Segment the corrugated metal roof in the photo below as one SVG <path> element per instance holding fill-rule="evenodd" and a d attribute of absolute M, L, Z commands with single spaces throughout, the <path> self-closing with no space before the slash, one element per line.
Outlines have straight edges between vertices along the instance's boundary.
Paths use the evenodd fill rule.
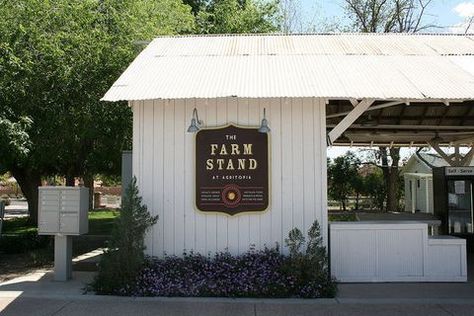
<path fill-rule="evenodd" d="M 431 99 L 465 100 L 474 99 L 474 36 L 383 34 L 347 34 L 327 35 L 284 35 L 202 36 L 161 37 L 154 40 L 134 61 L 108 91 L 102 100 L 109 101 L 157 99 L 212 98 L 233 96 L 253 98 L 276 97 L 321 97 L 334 99 L 369 98 L 382 100 L 391 99 L 406 99 L 410 100 Z"/>

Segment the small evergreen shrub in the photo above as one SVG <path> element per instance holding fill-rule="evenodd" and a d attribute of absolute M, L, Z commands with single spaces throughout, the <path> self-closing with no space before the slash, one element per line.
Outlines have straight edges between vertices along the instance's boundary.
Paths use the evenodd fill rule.
<path fill-rule="evenodd" d="M 138 188 L 136 184 L 136 178 L 133 178 L 131 183 L 127 189 L 122 205 L 120 215 L 115 220 L 111 238 L 107 245 L 108 249 L 103 255 L 99 265 L 98 273 L 91 285 L 91 289 L 100 294 L 120 294 L 121 289 L 127 288 L 135 282 L 140 271 L 143 267 L 145 259 L 144 254 L 145 247 L 144 242 L 145 234 L 150 227 L 157 223 L 158 217 L 150 215 L 146 206 L 142 204 L 142 199 L 139 195 Z"/>

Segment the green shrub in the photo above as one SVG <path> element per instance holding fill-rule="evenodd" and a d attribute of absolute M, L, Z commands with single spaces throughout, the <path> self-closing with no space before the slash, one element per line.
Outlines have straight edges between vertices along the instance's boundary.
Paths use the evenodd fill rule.
<path fill-rule="evenodd" d="M 337 286 L 334 278 L 330 277 L 328 255 L 326 249 L 323 245 L 323 240 L 321 235 L 319 223 L 316 220 L 308 231 L 308 239 L 306 240 L 301 231 L 297 228 L 292 229 L 289 233 L 289 237 L 285 240 L 286 244 L 289 249 L 289 259 L 283 268 L 285 272 L 295 280 L 293 285 L 301 296 L 309 298 L 316 297 L 334 297 L 337 293 Z"/>
<path fill-rule="evenodd" d="M 100 294 L 112 294 L 119 289 L 121 289 L 133 283 L 144 264 L 144 237 L 147 230 L 157 222 L 158 218 L 150 215 L 146 206 L 142 204 L 142 199 L 139 195 L 135 177 L 127 189 L 123 202 L 120 214 L 115 220 L 111 238 L 108 242 L 108 249 L 104 254 L 99 264 L 99 269 L 98 274 L 91 285 L 91 289 Z"/>
<path fill-rule="evenodd" d="M 3 234 L 0 238 L 0 252 L 8 254 L 16 254 L 28 252 L 28 251 L 47 247 L 51 241 L 51 237 L 49 236 L 38 235 L 36 231 L 27 231 L 22 233 L 16 234 Z"/>

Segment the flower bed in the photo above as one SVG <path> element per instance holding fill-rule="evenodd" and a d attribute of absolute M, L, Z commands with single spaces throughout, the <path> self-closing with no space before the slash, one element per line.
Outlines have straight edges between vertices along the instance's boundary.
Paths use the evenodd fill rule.
<path fill-rule="evenodd" d="M 219 253 L 211 257 L 208 257 L 193 253 L 185 254 L 182 258 L 176 257 L 167 257 L 163 259 L 148 258 L 134 285 L 122 289 L 116 294 L 139 296 L 189 296 L 212 297 L 302 297 L 307 298 L 334 297 L 336 290 L 334 281 L 327 275 L 327 271 L 322 271 L 310 278 L 301 279 L 302 272 L 295 268 L 294 258 L 281 255 L 277 248 L 258 251 L 252 250 L 240 256 L 233 256 L 228 253 Z M 298 266 L 304 269 L 304 264 Z"/>

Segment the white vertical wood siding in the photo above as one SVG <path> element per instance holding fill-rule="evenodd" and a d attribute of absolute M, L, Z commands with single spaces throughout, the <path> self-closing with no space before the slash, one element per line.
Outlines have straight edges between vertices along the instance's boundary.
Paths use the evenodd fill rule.
<path fill-rule="evenodd" d="M 129 102 L 133 110 L 133 171 L 138 180 L 138 185 L 144 202 L 152 213 L 159 215 L 159 221 L 146 237 L 147 253 L 156 256 L 167 254 L 181 255 L 185 249 L 205 254 L 228 249 L 231 253 L 238 254 L 246 251 L 253 245 L 257 248 L 279 244 L 283 246 L 288 233 L 295 226 L 306 232 L 316 218 L 320 221 L 326 243 L 327 229 L 325 100 L 311 98 L 282 98 L 264 99 L 220 98 L 214 99 L 152 100 Z M 238 215 L 231 217 L 226 215 L 201 213 L 195 209 L 194 155 L 195 151 L 195 135 L 186 132 L 195 106 L 206 128 L 233 123 L 246 126 L 259 126 L 265 107 L 270 128 L 271 192 L 269 209 L 261 214 Z"/>
<path fill-rule="evenodd" d="M 341 282 L 466 282 L 467 278 L 466 240 L 449 236 L 428 236 L 428 225 L 423 223 L 391 221 L 393 222 L 358 222 L 330 223 L 330 247 L 331 273 Z"/>

